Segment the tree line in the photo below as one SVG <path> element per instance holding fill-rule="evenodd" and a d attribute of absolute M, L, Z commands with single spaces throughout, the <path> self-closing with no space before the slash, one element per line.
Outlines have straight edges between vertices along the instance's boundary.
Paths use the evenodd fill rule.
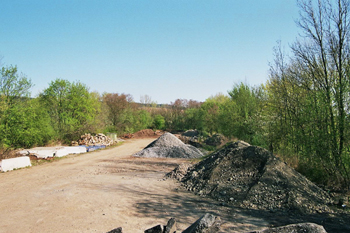
<path fill-rule="evenodd" d="M 2 67 L 0 87 L 0 118 L 1 148 L 13 148 L 47 144 L 51 141 L 69 142 L 78 138 L 81 134 L 103 132 L 131 133 L 148 128 L 172 131 L 184 131 L 190 129 L 196 129 L 207 135 L 220 133 L 229 138 L 237 138 L 265 148 L 278 155 L 312 180 L 320 184 L 339 189 L 348 189 L 350 180 L 350 85 L 349 0 L 330 1 L 324 0 L 299 0 L 300 17 L 297 22 L 302 32 L 290 46 L 287 53 L 279 41 L 274 49 L 274 60 L 270 65 L 270 70 L 267 82 L 259 86 L 251 86 L 245 83 L 237 83 L 225 94 L 219 94 L 210 97 L 203 102 L 182 99 L 178 99 L 168 105 L 158 105 L 148 96 L 141 97 L 140 103 L 136 103 L 131 95 L 122 93 L 100 93 L 90 92 L 86 84 L 59 79 L 51 82 L 48 87 L 36 98 L 30 98 L 31 81 L 23 75 L 18 74 L 17 67 Z"/>

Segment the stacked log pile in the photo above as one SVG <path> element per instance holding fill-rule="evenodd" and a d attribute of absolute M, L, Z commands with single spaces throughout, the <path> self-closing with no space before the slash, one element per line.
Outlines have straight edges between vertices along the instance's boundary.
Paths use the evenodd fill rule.
<path fill-rule="evenodd" d="M 107 136 L 101 133 L 100 133 L 95 136 L 93 136 L 90 134 L 86 134 L 82 135 L 80 140 L 78 142 L 74 141 L 72 141 L 72 145 L 88 145 L 86 146 L 93 145 L 102 145 L 109 146 L 113 144 L 114 142 L 114 140 L 113 140 Z"/>

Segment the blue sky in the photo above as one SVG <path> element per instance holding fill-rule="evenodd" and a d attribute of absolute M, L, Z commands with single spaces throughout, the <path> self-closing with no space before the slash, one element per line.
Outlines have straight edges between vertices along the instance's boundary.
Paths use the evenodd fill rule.
<path fill-rule="evenodd" d="M 191 99 L 201 101 L 219 92 L 226 93 L 234 84 L 242 81 L 252 85 L 264 84 L 268 77 L 269 62 L 273 62 L 273 49 L 278 39 L 286 46 L 294 41 L 299 33 L 294 21 L 299 17 L 295 0 L 137 0 L 2 0 L 0 8 L 0 54 L 3 65 L 16 65 L 35 85 L 32 90 L 32 96 L 35 96 L 48 86 L 51 81 L 58 78 L 85 83 L 91 91 L 132 94 L 135 101 L 140 101 L 140 96 L 146 94 L 159 103 L 169 103 L 178 98 Z"/>

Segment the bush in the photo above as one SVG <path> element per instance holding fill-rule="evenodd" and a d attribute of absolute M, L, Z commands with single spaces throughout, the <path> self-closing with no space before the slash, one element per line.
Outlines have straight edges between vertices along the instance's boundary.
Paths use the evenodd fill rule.
<path fill-rule="evenodd" d="M 156 129 L 164 130 L 165 128 L 165 121 L 164 117 L 160 115 L 156 115 L 154 118 L 153 123 L 153 128 Z"/>
<path fill-rule="evenodd" d="M 50 141 L 54 133 L 54 132 L 50 124 L 50 119 L 48 115 L 39 104 L 37 100 L 25 100 L 13 106 L 7 110 L 3 116 L 2 123 L 1 131 L 3 138 L 3 146 L 7 147 L 18 148 L 23 147 L 28 148 L 37 145 L 41 146 L 45 144 Z"/>

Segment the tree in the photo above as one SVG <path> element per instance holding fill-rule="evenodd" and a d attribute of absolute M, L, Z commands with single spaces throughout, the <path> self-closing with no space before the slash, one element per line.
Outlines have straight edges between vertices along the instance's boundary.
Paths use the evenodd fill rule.
<path fill-rule="evenodd" d="M 19 75 L 18 70 L 16 66 L 11 66 L 9 67 L 2 67 L 1 69 L 0 86 L 0 96 L 2 101 L 5 101 L 6 106 L 7 105 L 12 105 L 16 99 L 18 99 L 21 97 L 27 97 L 31 96 L 29 91 L 30 89 L 33 85 L 30 79 L 29 79 L 23 74 Z"/>
<path fill-rule="evenodd" d="M 100 109 L 99 102 L 95 95 L 90 93 L 86 85 L 79 82 L 70 83 L 68 80 L 57 79 L 50 83 L 49 87 L 40 94 L 40 98 L 43 104 L 46 108 L 51 118 L 52 125 L 57 133 L 57 138 L 69 141 L 75 139 L 83 133 L 94 131 L 95 117 L 97 116 Z"/>
<path fill-rule="evenodd" d="M 15 105 L 4 114 L 2 121 L 1 133 L 3 140 L 3 146 L 13 148 L 29 148 L 33 146 L 42 146 L 51 140 L 54 133 L 53 129 L 50 123 L 50 118 L 46 111 L 42 107 L 37 99 L 27 99 L 19 102 Z"/>
<path fill-rule="evenodd" d="M 154 123 L 153 121 L 154 129 L 158 129 L 163 130 L 165 127 L 165 122 L 164 117 L 160 115 L 156 115 L 154 118 Z"/>
<path fill-rule="evenodd" d="M 141 96 L 140 97 L 140 103 L 146 106 L 152 107 L 156 107 L 157 106 L 157 102 L 152 100 L 152 98 L 148 95 L 143 95 Z"/>
<path fill-rule="evenodd" d="M 19 75 L 18 71 L 16 66 L 12 66 L 8 67 L 1 67 L 0 80 L 0 131 L 2 136 L 0 142 L 2 147 L 13 146 L 17 147 L 22 145 L 21 143 L 17 143 L 13 140 L 17 138 L 14 136 L 16 132 L 21 133 L 26 133 L 27 126 L 23 128 L 19 122 L 22 121 L 26 121 L 30 115 L 22 115 L 22 118 L 17 115 L 26 110 L 26 104 L 29 100 L 28 98 L 30 95 L 29 89 L 33 86 L 30 79 L 29 79 L 23 74 Z M 14 122 L 13 119 L 17 119 Z"/>
<path fill-rule="evenodd" d="M 298 24 L 302 31 L 302 39 L 297 40 L 291 47 L 293 55 L 287 63 L 280 49 L 276 49 L 276 56 L 275 63 L 271 70 L 268 88 L 271 97 L 270 106 L 276 110 L 275 118 L 279 125 L 279 135 L 285 135 L 279 143 L 281 148 L 288 148 L 299 156 L 299 168 L 310 174 L 314 174 L 313 178 L 325 181 L 335 180 L 338 185 L 346 185 L 350 180 L 350 157 L 349 153 L 350 145 L 350 139 L 346 134 L 350 126 L 348 121 L 349 97 L 350 54 L 349 43 L 349 0 L 338 0 L 334 2 L 323 0 L 314 1 L 308 0 L 299 0 L 298 4 L 300 9 L 300 18 Z"/>
<path fill-rule="evenodd" d="M 124 124 L 126 119 L 123 115 L 128 108 L 131 107 L 131 104 L 133 100 L 132 96 L 128 94 L 108 93 L 107 93 L 103 95 L 103 101 L 106 106 L 107 106 L 108 112 L 109 117 L 111 125 L 114 127 L 114 130 L 125 128 Z"/>
<path fill-rule="evenodd" d="M 234 111 L 233 108 L 235 109 L 235 113 L 236 119 L 234 119 L 234 123 L 232 126 L 232 135 L 253 144 L 262 146 L 266 146 L 266 142 L 263 135 L 264 131 L 262 127 L 262 113 L 266 100 L 265 94 L 263 86 L 257 87 L 251 87 L 243 83 L 233 85 L 233 89 L 228 92 L 234 104 L 230 104 L 228 108 L 225 108 L 226 111 Z"/>

